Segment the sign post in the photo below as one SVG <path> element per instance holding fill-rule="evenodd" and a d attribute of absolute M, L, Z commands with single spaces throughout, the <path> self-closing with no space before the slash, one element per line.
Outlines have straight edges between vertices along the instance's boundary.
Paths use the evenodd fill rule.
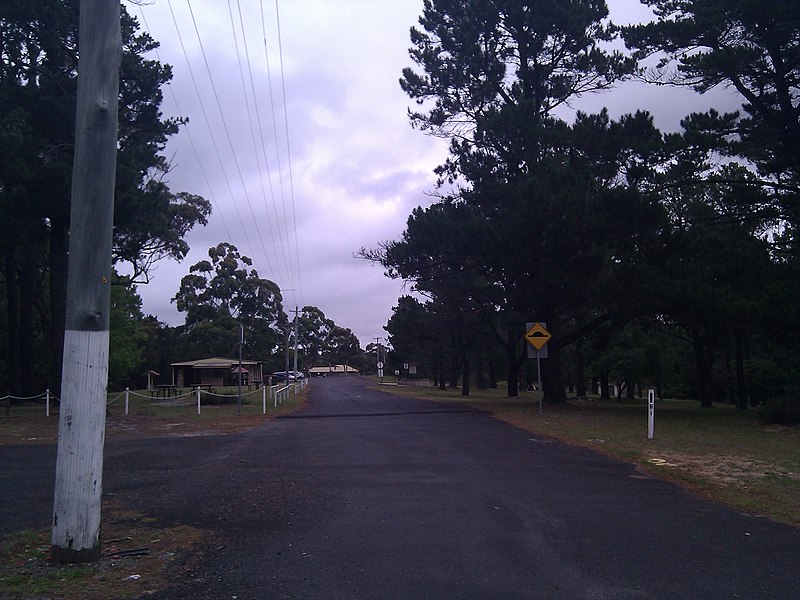
<path fill-rule="evenodd" d="M 648 440 L 654 439 L 654 419 L 655 397 L 655 391 L 651 387 L 648 391 Z"/>
<path fill-rule="evenodd" d="M 546 323 L 542 322 L 526 323 L 526 330 L 525 339 L 528 343 L 528 357 L 532 359 L 534 350 L 536 351 L 538 382 L 539 410 L 540 417 L 543 412 L 542 405 L 543 393 L 541 375 L 541 358 L 548 358 L 547 348 L 546 344 L 552 336 L 546 328 Z"/>

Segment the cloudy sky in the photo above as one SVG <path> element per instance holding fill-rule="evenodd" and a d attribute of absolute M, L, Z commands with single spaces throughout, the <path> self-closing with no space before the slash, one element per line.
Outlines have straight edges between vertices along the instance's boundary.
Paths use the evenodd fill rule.
<path fill-rule="evenodd" d="M 382 329 L 404 288 L 402 283 L 387 279 L 380 268 L 353 258 L 354 251 L 399 237 L 413 207 L 430 204 L 435 178 L 431 170 L 446 157 L 446 143 L 410 128 L 406 114 L 411 103 L 397 84 L 403 68 L 412 64 L 408 56 L 409 30 L 421 13 L 423 0 L 277 0 L 225 0 L 146 0 L 126 7 L 161 45 L 155 58 L 172 65 L 175 74 L 162 106 L 164 116 L 187 116 L 191 122 L 170 141 L 166 153 L 174 167 L 167 177 L 173 191 L 188 191 L 210 199 L 214 210 L 208 226 L 194 229 L 187 238 L 192 250 L 183 263 L 161 261 L 150 284 L 139 286 L 145 311 L 174 326 L 184 321 L 171 302 L 189 266 L 206 257 L 208 248 L 229 240 L 251 259 L 260 275 L 276 282 L 284 292 L 285 309 L 314 304 L 339 325 L 352 329 L 364 346 L 387 333 Z M 581 108 L 595 110 L 608 105 L 613 116 L 643 108 L 652 110 L 661 129 L 674 129 L 686 113 L 713 105 L 734 108 L 735 97 L 723 91 L 704 99 L 686 91 L 631 85 L 622 90 L 581 100 Z M 616 23 L 638 22 L 652 14 L 636 0 L 612 0 L 609 5 Z"/>

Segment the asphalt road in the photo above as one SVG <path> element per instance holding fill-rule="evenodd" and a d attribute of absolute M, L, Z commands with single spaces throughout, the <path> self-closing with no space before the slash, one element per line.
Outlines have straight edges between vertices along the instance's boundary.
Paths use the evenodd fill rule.
<path fill-rule="evenodd" d="M 107 444 L 105 490 L 167 525 L 185 523 L 213 532 L 218 539 L 195 570 L 175 587 L 150 598 L 327 599 L 692 599 L 800 599 L 800 530 L 753 517 L 695 498 L 677 487 L 643 475 L 635 467 L 521 431 L 479 412 L 370 391 L 359 378 L 314 379 L 307 410 L 239 435 L 116 442 Z M 51 503 L 54 447 L 0 447 L 0 483 L 4 499 L 0 511 L 0 532 L 47 523 Z"/>

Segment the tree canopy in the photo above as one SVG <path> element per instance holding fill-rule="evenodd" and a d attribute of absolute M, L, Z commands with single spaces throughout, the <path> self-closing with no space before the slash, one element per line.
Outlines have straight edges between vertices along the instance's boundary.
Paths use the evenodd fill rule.
<path fill-rule="evenodd" d="M 9 339 L 12 344 L 32 337 L 31 332 L 39 327 L 48 343 L 44 353 L 51 355 L 50 386 L 58 387 L 64 330 L 71 177 L 74 143 L 77 68 L 78 0 L 45 0 L 41 2 L 3 2 L 0 6 L 0 210 L 2 214 L 0 248 L 4 255 L 1 269 L 6 282 Z M 123 56 L 120 77 L 118 161 L 115 200 L 114 262 L 129 262 L 135 278 L 145 281 L 153 263 L 164 258 L 182 259 L 189 250 L 183 237 L 194 225 L 206 223 L 211 205 L 199 196 L 170 190 L 163 179 L 170 167 L 162 152 L 169 137 L 177 132 L 182 120 L 164 118 L 159 109 L 162 99 L 161 86 L 172 78 L 171 67 L 143 57 L 145 53 L 159 46 L 150 36 L 139 31 L 137 21 L 122 7 Z M 9 386 L 16 390 L 25 377 L 20 376 L 19 348 L 8 348 Z M 35 312 L 25 312 L 23 305 L 35 308 Z"/>
<path fill-rule="evenodd" d="M 754 163 L 770 185 L 779 215 L 785 218 L 795 227 L 800 223 L 800 85 L 800 7 L 796 2 L 757 3 L 750 0 L 646 0 L 658 17 L 651 23 L 625 28 L 625 39 L 641 60 L 656 53 L 663 56 L 655 68 L 648 71 L 648 77 L 664 83 L 691 87 L 702 93 L 718 86 L 724 86 L 736 91 L 743 99 L 742 113 L 722 115 L 712 110 L 704 116 L 703 127 L 717 136 L 723 150 L 732 155 L 744 157 Z"/>
<path fill-rule="evenodd" d="M 417 331 L 421 323 L 442 333 L 450 317 L 477 333 L 478 344 L 459 335 L 437 334 L 449 357 L 463 366 L 464 387 L 472 364 L 491 365 L 497 346 L 504 350 L 510 396 L 530 376 L 524 367 L 523 328 L 525 321 L 546 321 L 552 334 L 544 376 L 545 398 L 563 399 L 565 378 L 585 389 L 583 370 L 591 367 L 606 395 L 609 378 L 648 379 L 661 390 L 667 377 L 707 405 L 724 395 L 745 407 L 753 396 L 755 353 L 768 352 L 764 339 L 770 313 L 783 302 L 773 288 L 796 264 L 797 133 L 798 7 L 784 4 L 764 8 L 743 0 L 646 0 L 658 17 L 651 24 L 619 28 L 609 21 L 605 2 L 529 2 L 426 0 L 419 25 L 411 30 L 411 67 L 404 69 L 400 84 L 417 106 L 408 112 L 412 126 L 450 140 L 450 157 L 438 168 L 440 196 L 432 205 L 413 210 L 402 236 L 360 256 L 381 263 L 389 276 L 409 280 L 428 303 L 402 298 L 387 327 L 403 355 L 424 355 L 429 342 Z M 744 102 L 741 113 L 723 114 L 715 110 L 686 116 L 680 132 L 665 134 L 657 129 L 647 108 L 613 119 L 605 109 L 595 114 L 578 112 L 570 123 L 563 118 L 571 101 L 585 93 L 602 91 L 636 75 L 706 91 L 720 84 L 736 88 Z M 651 336 L 656 335 L 670 360 L 655 360 Z M 620 34 L 633 53 L 618 52 Z M 658 53 L 664 60 L 654 69 L 647 67 Z M 753 275 L 742 283 L 739 268 Z"/>
<path fill-rule="evenodd" d="M 255 269 L 248 268 L 252 265 L 251 259 L 240 254 L 237 248 L 230 243 L 224 242 L 208 250 L 209 260 L 203 260 L 191 266 L 188 274 L 182 278 L 178 292 L 173 299 L 178 310 L 186 313 L 186 326 L 189 345 L 212 356 L 235 356 L 238 350 L 241 326 L 246 329 L 247 350 L 251 358 L 265 360 L 273 355 L 282 346 L 283 332 L 287 327 L 287 318 L 283 309 L 280 289 L 274 282 L 260 277 Z"/>

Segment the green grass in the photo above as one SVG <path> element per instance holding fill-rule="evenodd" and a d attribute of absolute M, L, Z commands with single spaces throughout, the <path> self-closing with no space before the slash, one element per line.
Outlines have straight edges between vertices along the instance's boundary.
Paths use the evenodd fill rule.
<path fill-rule="evenodd" d="M 469 398 L 461 398 L 459 390 L 440 391 L 432 387 L 421 388 L 382 386 L 382 390 L 441 401 L 460 402 L 489 412 L 498 418 L 535 433 L 593 449 L 604 454 L 637 464 L 653 475 L 679 483 L 699 494 L 742 510 L 800 527 L 800 427 L 773 426 L 766 424 L 758 410 L 742 411 L 721 403 L 712 409 L 701 409 L 697 402 L 681 400 L 657 400 L 655 412 L 655 439 L 647 440 L 647 403 L 645 399 L 619 402 L 614 401 L 570 402 L 563 404 L 544 404 L 543 416 L 539 416 L 538 399 L 529 391 L 516 398 L 507 398 L 505 389 L 473 391 Z"/>

